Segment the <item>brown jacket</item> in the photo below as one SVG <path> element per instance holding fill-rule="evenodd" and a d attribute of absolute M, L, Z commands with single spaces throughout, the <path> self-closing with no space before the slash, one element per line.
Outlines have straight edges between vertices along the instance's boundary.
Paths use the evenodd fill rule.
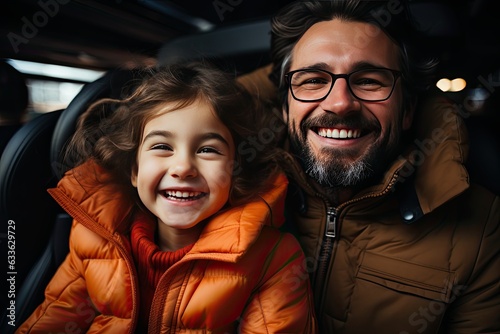
<path fill-rule="evenodd" d="M 387 171 L 380 183 L 359 192 L 353 199 L 334 207 L 322 194 L 315 192 L 298 164 L 292 160 L 288 161 L 291 182 L 287 210 L 305 253 L 311 274 L 318 321 L 321 333 L 500 333 L 500 198 L 480 187 L 469 183 L 469 177 L 464 165 L 467 154 L 467 136 L 462 122 L 455 107 L 444 99 L 431 99 L 416 113 L 417 138 Z"/>
<path fill-rule="evenodd" d="M 156 290 L 150 317 L 149 333 L 230 333 L 238 331 L 244 333 L 315 333 L 315 320 L 304 256 L 297 241 L 289 234 L 280 233 L 275 227 L 282 223 L 284 199 L 287 186 L 286 178 L 282 175 L 276 179 L 273 189 L 254 202 L 225 211 L 208 222 L 199 239 L 183 258 L 164 273 Z M 139 297 L 137 272 L 132 258 L 128 234 L 131 205 L 114 186 L 95 183 L 95 174 L 103 181 L 107 174 L 93 163 L 87 163 L 67 173 L 56 189 L 50 190 L 51 194 L 74 219 L 70 240 L 70 253 L 46 289 L 46 299 L 20 328 L 17 333 L 79 332 L 98 333 L 133 333 L 137 324 Z"/>

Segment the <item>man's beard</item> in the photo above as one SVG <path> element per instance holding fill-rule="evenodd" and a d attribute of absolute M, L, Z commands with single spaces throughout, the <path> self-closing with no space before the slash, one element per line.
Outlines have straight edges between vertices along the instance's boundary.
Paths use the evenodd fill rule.
<path fill-rule="evenodd" d="M 294 124 L 289 124 L 289 134 L 292 151 L 300 158 L 306 173 L 322 186 L 330 187 L 357 188 L 368 185 L 381 176 L 390 162 L 395 158 L 399 146 L 397 140 L 389 138 L 397 138 L 401 133 L 401 128 L 393 129 L 395 133 L 380 138 L 381 129 L 379 125 L 360 120 L 360 117 L 351 117 L 351 119 L 343 119 L 341 124 L 337 117 L 325 116 L 306 120 L 301 124 L 300 135 L 295 130 Z M 352 127 L 374 132 L 378 139 L 365 151 L 361 153 L 357 150 L 353 150 L 342 148 L 322 148 L 318 155 L 313 152 L 307 141 L 307 132 L 313 124 L 321 124 L 325 127 Z"/>

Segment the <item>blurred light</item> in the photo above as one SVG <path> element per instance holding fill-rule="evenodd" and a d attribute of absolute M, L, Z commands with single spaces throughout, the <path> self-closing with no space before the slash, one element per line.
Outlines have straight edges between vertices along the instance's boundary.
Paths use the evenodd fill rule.
<path fill-rule="evenodd" d="M 33 62 L 10 59 L 6 61 L 19 71 L 26 74 L 37 75 L 42 76 L 82 82 L 93 82 L 102 76 L 106 72 L 71 67 Z"/>
<path fill-rule="evenodd" d="M 444 78 L 439 80 L 436 84 L 436 85 L 441 91 L 446 92 L 458 92 L 463 90 L 466 86 L 466 82 L 465 80 L 461 78 L 457 78 L 452 80 L 446 79 L 448 78 Z"/>
<path fill-rule="evenodd" d="M 7 62 L 19 71 L 27 75 L 27 82 L 30 100 L 28 110 L 34 114 L 44 113 L 66 108 L 81 89 L 85 83 L 92 82 L 103 76 L 105 72 L 65 66 L 24 61 L 11 59 L 7 59 Z"/>
<path fill-rule="evenodd" d="M 471 113 L 478 114 L 485 111 L 483 109 L 487 99 L 491 96 L 491 93 L 484 88 L 480 87 L 476 88 L 468 89 L 467 94 L 467 98 L 463 102 L 467 104 L 465 109 Z"/>
<path fill-rule="evenodd" d="M 450 90 L 451 86 L 451 82 L 449 79 L 445 78 L 443 78 L 438 81 L 436 85 L 441 91 L 446 92 Z"/>
<path fill-rule="evenodd" d="M 484 101 L 488 99 L 490 97 L 491 93 L 490 93 L 484 88 L 475 88 L 470 90 L 469 91 L 469 96 L 471 100 L 480 101 Z"/>
<path fill-rule="evenodd" d="M 451 81 L 451 84 L 450 91 L 454 92 L 458 92 L 463 90 L 466 86 L 466 82 L 464 79 L 460 78 L 456 78 Z"/>

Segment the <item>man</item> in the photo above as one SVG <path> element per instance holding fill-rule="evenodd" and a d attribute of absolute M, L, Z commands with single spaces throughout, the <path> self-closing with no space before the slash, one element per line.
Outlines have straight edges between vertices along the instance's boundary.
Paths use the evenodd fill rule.
<path fill-rule="evenodd" d="M 436 64 L 413 52 L 419 49 L 404 7 L 399 1 L 298 1 L 286 7 L 272 20 L 273 77 L 278 86 L 284 119 L 288 128 L 290 156 L 285 162 L 291 182 L 287 215 L 292 221 L 308 259 L 306 266 L 312 279 L 318 320 L 322 333 L 500 333 L 500 198 L 470 182 L 464 164 L 467 150 L 466 135 L 456 107 L 443 98 L 422 98 L 420 93 L 430 84 L 428 74 Z M 242 82 L 254 90 L 257 84 L 245 77 Z M 262 80 L 262 70 L 253 77 Z"/>

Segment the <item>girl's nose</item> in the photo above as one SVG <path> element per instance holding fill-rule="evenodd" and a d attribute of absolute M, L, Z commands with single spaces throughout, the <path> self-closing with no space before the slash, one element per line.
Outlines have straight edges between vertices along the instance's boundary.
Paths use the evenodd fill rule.
<path fill-rule="evenodd" d="M 180 155 L 174 159 L 173 164 L 170 168 L 169 172 L 172 177 L 177 178 L 183 179 L 190 178 L 197 176 L 197 170 L 195 165 L 190 157 Z"/>

